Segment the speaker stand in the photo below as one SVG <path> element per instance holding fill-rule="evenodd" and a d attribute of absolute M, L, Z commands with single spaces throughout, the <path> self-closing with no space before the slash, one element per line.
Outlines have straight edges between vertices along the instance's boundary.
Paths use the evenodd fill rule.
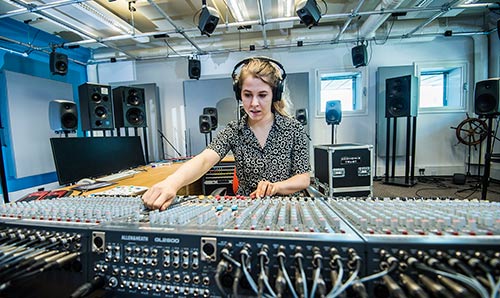
<path fill-rule="evenodd" d="M 491 165 L 491 161 L 492 162 L 500 163 L 500 154 L 493 154 L 492 150 L 493 138 L 498 139 L 497 137 L 493 135 L 493 131 L 492 127 L 493 123 L 493 118 L 496 116 L 489 116 L 487 126 L 488 126 L 487 135 L 487 140 L 485 156 L 485 162 L 484 171 L 482 179 L 482 188 L 481 199 L 486 200 L 487 193 L 487 189 L 489 185 Z"/>
<path fill-rule="evenodd" d="M 416 130 L 416 116 L 407 116 L 406 139 L 405 164 L 405 173 L 404 177 L 395 177 L 396 152 L 397 148 L 397 118 L 387 118 L 386 147 L 386 170 L 384 184 L 410 187 L 416 184 L 414 177 Z M 391 143 L 391 119 L 395 119 L 393 121 L 392 144 Z M 392 146 L 392 156 L 391 153 L 391 144 Z M 392 164 L 388 164 L 390 160 Z"/>
<path fill-rule="evenodd" d="M 205 137 L 205 142 L 207 148 L 209 143 L 208 138 L 208 133 L 204 133 Z"/>
<path fill-rule="evenodd" d="M 336 143 L 335 136 L 335 128 L 336 124 L 330 124 L 332 125 L 331 128 L 331 144 L 335 144 Z"/>

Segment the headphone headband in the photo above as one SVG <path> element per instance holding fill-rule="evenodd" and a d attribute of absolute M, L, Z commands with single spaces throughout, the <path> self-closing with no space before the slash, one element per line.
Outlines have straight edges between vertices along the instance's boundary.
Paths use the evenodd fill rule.
<path fill-rule="evenodd" d="M 273 89 L 273 102 L 281 100 L 281 98 L 284 88 L 284 81 L 287 75 L 285 70 L 282 64 L 277 61 L 270 58 L 256 56 L 258 57 L 253 57 L 242 60 L 235 65 L 231 76 L 233 80 L 233 89 L 235 93 L 237 100 L 241 100 L 241 89 L 239 85 L 239 82 L 237 78 L 237 70 L 242 66 L 253 60 L 259 60 L 274 64 L 281 70 L 281 79 L 279 79 L 276 85 Z"/>

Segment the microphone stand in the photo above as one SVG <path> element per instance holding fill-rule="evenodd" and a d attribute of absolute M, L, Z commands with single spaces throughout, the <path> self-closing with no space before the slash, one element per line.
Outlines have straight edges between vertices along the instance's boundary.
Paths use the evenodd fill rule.
<path fill-rule="evenodd" d="M 158 131 L 162 139 L 164 139 L 174 150 L 179 156 L 179 157 L 183 156 L 181 154 L 171 143 L 165 136 L 159 128 Z"/>

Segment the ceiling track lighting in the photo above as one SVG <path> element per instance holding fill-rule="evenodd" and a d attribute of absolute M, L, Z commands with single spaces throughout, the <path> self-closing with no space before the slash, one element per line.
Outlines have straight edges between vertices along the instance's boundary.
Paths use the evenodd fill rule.
<path fill-rule="evenodd" d="M 299 8 L 298 8 L 296 12 L 301 21 L 306 27 L 310 29 L 314 26 L 318 25 L 321 18 L 321 13 L 317 4 L 316 0 L 307 0 L 304 5 Z"/>
<path fill-rule="evenodd" d="M 206 5 L 206 0 L 202 0 L 202 8 L 199 17 L 198 27 L 201 32 L 202 35 L 205 35 L 210 36 L 215 30 L 219 20 L 219 17 L 217 11 L 213 8 Z"/>

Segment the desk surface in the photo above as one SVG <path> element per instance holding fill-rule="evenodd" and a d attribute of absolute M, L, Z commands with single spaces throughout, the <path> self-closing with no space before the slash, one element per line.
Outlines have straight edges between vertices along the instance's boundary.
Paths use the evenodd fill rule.
<path fill-rule="evenodd" d="M 166 163 L 163 165 L 159 165 L 162 163 L 155 163 L 154 167 L 150 165 L 137 168 L 135 169 L 141 171 L 132 177 L 127 178 L 117 181 L 113 185 L 85 192 L 83 195 L 87 195 L 105 191 L 113 188 L 117 186 L 144 186 L 149 188 L 161 181 L 176 171 L 184 162 L 177 162 L 173 163 Z M 197 195 L 202 194 L 202 179 L 200 179 L 180 189 L 177 195 Z M 229 156 L 224 158 L 221 162 L 233 162 L 235 157 Z M 75 186 L 70 186 L 61 189 L 69 190 Z M 78 194 L 78 191 L 74 192 Z"/>

